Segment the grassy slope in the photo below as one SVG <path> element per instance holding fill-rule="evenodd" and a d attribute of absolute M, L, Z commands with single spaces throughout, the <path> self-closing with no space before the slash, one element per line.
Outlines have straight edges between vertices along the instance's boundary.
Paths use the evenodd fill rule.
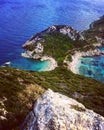
<path fill-rule="evenodd" d="M 92 79 L 86 78 L 82 76 L 76 75 L 71 72 L 65 68 L 63 66 L 63 61 L 66 55 L 69 54 L 69 55 L 71 54 L 67 51 L 70 50 L 77 49 L 84 50 L 88 49 L 93 46 L 84 41 L 73 41 L 66 36 L 58 33 L 52 33 L 54 34 L 49 34 L 45 36 L 45 40 L 44 49 L 45 49 L 44 53 L 53 57 L 58 61 L 59 67 L 54 70 L 55 71 L 47 72 L 28 72 L 16 69 L 8 68 L 0 68 L 0 98 L 2 102 L 4 96 L 8 100 L 4 102 L 4 106 L 3 107 L 0 102 L 0 108 L 0 109 L 3 108 L 9 112 L 6 116 L 8 119 L 8 121 L 4 120 L 3 122 L 2 120 L 2 124 L 5 124 L 4 130 L 14 128 L 20 124 L 23 120 L 27 113 L 30 109 L 32 105 L 32 103 L 37 97 L 43 93 L 45 89 L 51 88 L 52 90 L 57 91 L 63 94 L 76 99 L 81 102 L 88 108 L 92 109 L 96 112 L 104 116 L 104 92 L 103 94 L 104 88 L 104 84 L 103 84 Z M 84 46 L 89 45 L 87 48 Z M 1 110 L 0 111 L 1 115 L 2 114 Z"/>
<path fill-rule="evenodd" d="M 33 74 L 36 78 L 38 74 L 39 80 L 36 80 L 37 83 L 47 89 L 48 88 L 50 88 L 54 90 L 62 93 L 68 96 L 76 99 L 81 102 L 88 108 L 92 109 L 96 112 L 104 116 L 104 92 L 103 94 L 104 88 L 104 84 L 101 83 L 95 80 L 88 78 L 83 77 L 85 76 L 76 75 L 69 71 L 65 68 L 64 67 L 60 67 L 51 72 L 45 72 L 37 73 L 33 73 Z M 35 78 L 34 79 L 35 81 Z"/>
<path fill-rule="evenodd" d="M 0 68 L 0 101 L 3 101 L 3 97 L 7 98 L 7 99 L 4 103 L 4 107 L 0 102 L 0 109 L 3 109 L 3 108 L 8 112 L 5 117 L 9 120 L 6 120 L 0 122 L 5 127 L 0 129 L 8 130 L 13 129 L 17 126 L 19 126 L 22 122 L 24 118 L 31 108 L 32 106 L 33 101 L 40 95 L 44 92 L 44 89 L 35 83 L 34 84 L 33 77 L 30 73 L 18 70 L 18 69 L 3 68 Z M 4 116 L 2 110 L 0 110 L 0 115 Z"/>
<path fill-rule="evenodd" d="M 74 74 L 63 67 L 60 67 L 50 72 L 28 72 L 15 69 L 7 68 L 0 68 L 0 98 L 4 97 L 4 95 L 7 99 L 7 101 L 3 103 L 5 104 L 5 108 L 9 113 L 10 118 L 7 122 L 5 121 L 4 120 L 5 127 L 12 128 L 19 125 L 23 120 L 25 116 L 30 109 L 32 105 L 32 103 L 37 97 L 43 93 L 45 89 L 51 88 L 53 90 L 61 93 L 68 96 L 76 99 L 82 103 L 88 108 L 92 109 L 96 112 L 104 116 L 104 90 L 104 84 L 103 84 L 92 79 L 83 77 L 84 76 L 76 75 Z"/>

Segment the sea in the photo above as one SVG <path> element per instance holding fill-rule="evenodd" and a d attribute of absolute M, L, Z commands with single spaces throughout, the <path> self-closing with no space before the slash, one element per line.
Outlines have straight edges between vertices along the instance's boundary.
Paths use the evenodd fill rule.
<path fill-rule="evenodd" d="M 57 24 L 63 24 L 71 26 L 79 31 L 81 31 L 85 30 L 89 28 L 89 24 L 100 17 L 100 16 L 104 15 L 104 0 L 73 0 L 0 0 L 0 65 L 4 65 L 4 63 L 9 62 L 11 62 L 11 67 L 25 70 L 38 71 L 44 71 L 48 66 L 49 68 L 49 63 L 48 61 L 44 61 L 42 62 L 30 59 L 28 59 L 21 57 L 21 53 L 25 51 L 22 48 L 22 46 L 30 37 L 36 33 L 41 31 L 52 25 Z M 83 58 L 81 59 L 79 68 L 80 74 L 89 77 L 99 80 L 104 83 L 104 58 L 103 56 L 99 56 L 97 57 L 91 57 Z"/>

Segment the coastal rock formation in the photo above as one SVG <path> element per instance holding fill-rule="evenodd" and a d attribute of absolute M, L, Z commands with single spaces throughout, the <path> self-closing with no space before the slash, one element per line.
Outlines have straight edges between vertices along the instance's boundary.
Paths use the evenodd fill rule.
<path fill-rule="evenodd" d="M 67 97 L 63 95 L 58 93 L 54 93 L 53 91 L 49 89 L 35 102 L 33 109 L 28 115 L 25 120 L 22 126 L 22 130 L 104 130 L 104 118 L 98 114 L 97 114 L 91 110 L 87 109 L 80 103 L 79 103 L 75 100 Z"/>
<path fill-rule="evenodd" d="M 23 47 L 25 50 L 25 52 L 21 54 L 23 57 L 35 59 L 42 61 L 45 60 L 51 61 L 51 67 L 46 70 L 47 71 L 54 70 L 60 63 L 62 66 L 63 62 L 68 65 L 68 68 L 73 72 L 78 74 L 78 71 L 76 71 L 76 67 L 75 67 L 78 62 L 79 58 L 86 56 L 98 56 L 104 54 L 97 49 L 97 47 L 101 47 L 103 45 L 104 41 L 104 17 L 103 15 L 100 19 L 94 22 L 90 25 L 90 29 L 87 30 L 82 32 L 81 33 L 72 28 L 72 27 L 64 25 L 54 25 L 43 31 L 35 35 L 23 45 Z M 71 56 L 72 62 L 71 62 L 65 59 L 67 58 L 69 54 L 69 60 Z M 59 35 L 60 33 L 60 37 L 58 37 Z M 70 41 L 67 40 L 71 39 L 70 40 Z M 63 38 L 64 40 L 61 39 Z M 64 50 L 66 51 L 61 51 Z M 83 51 L 85 50 L 86 52 Z M 70 55 L 69 53 L 70 50 Z M 50 37 L 51 35 L 51 39 Z M 61 41 L 63 42 L 60 42 Z M 58 44 L 59 43 L 61 44 Z M 78 51 L 80 52 L 77 52 Z M 76 53 L 73 53 L 74 52 Z"/>
<path fill-rule="evenodd" d="M 101 18 L 100 16 L 100 19 L 95 21 L 94 22 L 90 24 L 90 29 L 96 32 L 97 34 L 97 32 L 101 33 L 97 35 L 104 36 L 104 14 Z"/>
<path fill-rule="evenodd" d="M 53 46 L 55 45 L 51 45 L 51 48 L 49 45 L 50 52 L 49 50 L 50 54 L 47 55 L 46 53 L 48 52 L 45 51 L 45 47 L 47 48 L 48 45 L 46 44 L 48 44 L 45 39 L 46 36 L 50 37 L 49 36 L 49 35 L 54 34 L 58 35 L 57 34 L 57 33 L 60 34 L 62 34 L 69 37 L 69 39 L 74 40 L 72 41 L 81 40 L 79 41 L 84 40 L 84 38 L 81 33 L 75 30 L 71 27 L 64 25 L 54 25 L 45 30 L 39 33 L 38 33 L 35 35 L 23 45 L 23 47 L 25 50 L 25 52 L 21 53 L 21 57 L 22 56 L 26 58 L 29 58 L 39 60 L 41 61 L 46 60 L 50 61 L 51 64 L 49 65 L 52 67 L 46 68 L 48 69 L 44 71 L 47 71 L 54 70 L 58 65 L 56 60 L 54 56 L 52 56 L 52 51 L 51 49 L 56 47 Z M 54 49 L 52 50 L 54 51 L 56 50 Z"/>
<path fill-rule="evenodd" d="M 73 40 L 84 40 L 84 38 L 82 34 L 71 27 L 70 26 L 62 25 L 54 25 L 45 30 L 41 32 L 36 34 L 37 35 L 32 36 L 32 38 L 25 43 L 22 47 L 26 49 L 30 49 L 28 47 L 31 45 L 33 45 L 33 51 L 35 46 L 37 49 L 37 43 L 40 41 L 42 43 L 46 42 L 44 40 L 44 34 L 49 34 L 55 32 L 61 33 L 65 35 L 68 35 L 70 39 L 71 38 Z"/>
<path fill-rule="evenodd" d="M 94 45 L 92 46 L 96 48 L 92 50 L 92 49 L 87 50 L 86 52 L 80 51 L 76 51 L 72 54 L 74 55 L 71 55 L 71 61 L 65 60 L 64 59 L 64 64 L 65 62 L 68 66 L 68 67 L 73 73 L 78 74 L 79 74 L 79 71 L 77 67 L 79 60 L 81 57 L 93 56 L 97 56 L 104 55 L 104 52 L 100 51 L 101 50 L 96 47 L 102 47 L 104 44 L 104 16 L 103 16 L 98 20 L 97 20 L 90 24 L 90 29 L 87 30 L 83 32 L 83 34 L 85 37 L 86 41 L 90 43 L 90 44 L 93 43 L 92 45 Z"/>
<path fill-rule="evenodd" d="M 26 51 L 23 53 L 22 52 L 22 56 L 29 58 L 37 59 L 41 59 L 42 54 L 44 51 L 44 45 L 46 44 L 44 39 L 44 35 L 54 33 L 54 32 L 56 33 L 60 33 L 68 36 L 70 39 L 75 40 L 84 40 L 84 38 L 80 32 L 78 32 L 71 27 L 64 25 L 54 25 L 45 30 L 39 33 L 38 33 L 35 35 L 22 46 Z"/>
<path fill-rule="evenodd" d="M 99 17 L 101 18 L 91 23 L 89 29 L 83 32 L 83 34 L 86 34 L 84 36 L 88 38 L 86 39 L 92 39 L 96 38 L 98 42 L 101 42 L 99 43 L 104 44 L 104 15 L 101 17 Z"/>

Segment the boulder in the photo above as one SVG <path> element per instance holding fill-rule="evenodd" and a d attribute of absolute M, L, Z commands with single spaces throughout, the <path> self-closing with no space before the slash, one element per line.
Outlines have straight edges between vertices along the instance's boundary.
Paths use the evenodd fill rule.
<path fill-rule="evenodd" d="M 97 114 L 91 110 L 85 108 L 85 106 L 75 100 L 71 98 L 69 98 L 61 94 L 54 92 L 53 91 L 49 89 L 34 103 L 33 109 L 27 116 L 23 124 L 21 129 L 24 130 L 104 130 L 104 118 L 98 114 Z"/>

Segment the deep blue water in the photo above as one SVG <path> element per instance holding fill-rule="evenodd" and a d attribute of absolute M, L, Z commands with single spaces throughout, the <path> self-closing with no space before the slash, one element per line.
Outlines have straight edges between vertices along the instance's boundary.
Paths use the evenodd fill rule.
<path fill-rule="evenodd" d="M 23 51 L 21 47 L 23 43 L 27 40 L 34 34 L 37 32 L 41 31 L 46 28 L 54 24 L 66 24 L 71 26 L 77 29 L 78 30 L 83 30 L 88 28 L 89 24 L 93 21 L 97 19 L 104 14 L 104 0 L 92 0 L 94 1 L 88 0 L 0 0 L 0 65 L 8 61 L 12 61 L 12 66 L 19 68 L 28 70 L 31 69 L 36 70 L 40 70 L 46 66 L 47 68 L 48 64 L 47 62 L 41 62 L 33 61 L 28 59 L 22 58 L 20 54 Z"/>

